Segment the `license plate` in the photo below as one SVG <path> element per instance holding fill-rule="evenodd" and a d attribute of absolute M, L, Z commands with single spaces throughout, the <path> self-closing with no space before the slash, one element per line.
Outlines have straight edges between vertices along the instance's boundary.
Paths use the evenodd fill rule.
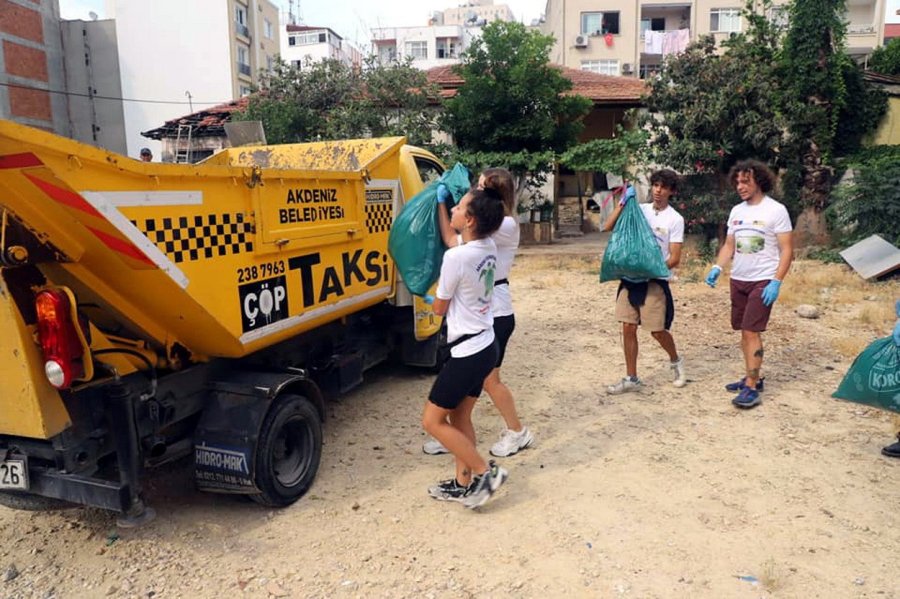
<path fill-rule="evenodd" d="M 28 473 L 26 461 L 21 459 L 8 459 L 0 463 L 0 489 L 28 490 L 29 486 L 28 481 Z"/>

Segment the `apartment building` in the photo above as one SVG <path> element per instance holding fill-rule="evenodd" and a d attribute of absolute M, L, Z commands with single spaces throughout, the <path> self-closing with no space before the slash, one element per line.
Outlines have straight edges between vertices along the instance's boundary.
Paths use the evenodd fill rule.
<path fill-rule="evenodd" d="M 659 69 L 665 54 L 682 51 L 686 44 L 710 33 L 718 42 L 744 30 L 747 24 L 741 14 L 744 0 L 547 0 L 542 32 L 555 36 L 556 42 L 551 53 L 551 61 L 571 67 L 611 75 L 623 75 L 643 78 Z M 863 56 L 879 45 L 884 35 L 885 0 L 848 0 L 848 20 L 847 45 L 851 55 Z M 785 20 L 784 1 L 777 0 L 769 18 Z"/>
<path fill-rule="evenodd" d="M 510 8 L 506 4 L 495 5 L 492 0 L 470 0 L 454 8 L 450 8 L 435 14 L 432 20 L 445 25 L 470 25 L 480 22 L 484 24 L 494 21 L 513 21 L 514 17 Z"/>
<path fill-rule="evenodd" d="M 127 153 L 125 122 L 117 44 L 116 22 L 110 19 L 85 21 L 81 20 L 64 20 L 60 22 L 60 29 L 65 61 L 65 88 L 67 92 L 69 129 L 65 135 L 76 140 L 123 154 Z"/>
<path fill-rule="evenodd" d="M 66 101 L 63 63 L 63 57 L 60 33 L 58 0 L 0 0 L 0 117 L 65 135 L 69 132 Z"/>
<path fill-rule="evenodd" d="M 382 64 L 412 57 L 414 66 L 424 70 L 460 62 L 461 55 L 472 41 L 481 36 L 481 27 L 492 21 L 512 21 L 515 17 L 507 5 L 495 5 L 492 0 L 471 0 L 461 6 L 434 13 L 427 25 L 416 27 L 389 27 L 372 29 L 372 52 Z"/>
<path fill-rule="evenodd" d="M 340 60 L 344 65 L 360 67 L 362 63 L 362 53 L 353 45 L 329 28 L 294 24 L 288 24 L 281 40 L 281 56 L 287 62 L 297 67 L 302 67 L 305 62 L 327 59 Z"/>
<path fill-rule="evenodd" d="M 127 153 L 136 158 L 141 147 L 149 146 L 157 157 L 166 160 L 172 156 L 161 156 L 161 146 L 141 136 L 141 132 L 186 112 L 216 105 L 247 95 L 258 81 L 260 71 L 271 67 L 280 48 L 279 8 L 269 0 L 206 0 L 202 2 L 178 0 L 154 0 L 150 3 L 131 0 L 107 0 L 107 16 L 115 20 L 116 42 L 126 135 Z"/>

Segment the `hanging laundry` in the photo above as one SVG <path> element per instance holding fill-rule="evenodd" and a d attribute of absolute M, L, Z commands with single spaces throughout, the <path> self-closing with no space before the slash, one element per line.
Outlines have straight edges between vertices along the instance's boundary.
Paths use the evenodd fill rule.
<path fill-rule="evenodd" d="M 665 37 L 665 32 L 646 30 L 644 34 L 645 45 L 644 54 L 663 54 L 663 44 Z"/>
<path fill-rule="evenodd" d="M 678 54 L 685 51 L 690 41 L 690 29 L 680 29 L 665 32 L 664 38 L 662 44 L 662 55 L 667 56 L 673 54 Z"/>

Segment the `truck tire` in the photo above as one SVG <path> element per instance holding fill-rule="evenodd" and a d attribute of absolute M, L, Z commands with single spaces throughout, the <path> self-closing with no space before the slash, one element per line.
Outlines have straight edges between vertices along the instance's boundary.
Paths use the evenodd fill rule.
<path fill-rule="evenodd" d="M 318 411 L 308 399 L 300 395 L 286 394 L 277 398 L 270 407 L 261 428 L 256 450 L 255 467 L 255 484 L 262 492 L 250 496 L 255 501 L 268 507 L 282 507 L 292 504 L 304 494 L 312 484 L 319 466 L 322 450 L 322 423 Z"/>
<path fill-rule="evenodd" d="M 48 511 L 72 508 L 78 506 L 63 500 L 35 495 L 12 492 L 0 492 L 0 505 L 13 509 L 23 511 Z"/>

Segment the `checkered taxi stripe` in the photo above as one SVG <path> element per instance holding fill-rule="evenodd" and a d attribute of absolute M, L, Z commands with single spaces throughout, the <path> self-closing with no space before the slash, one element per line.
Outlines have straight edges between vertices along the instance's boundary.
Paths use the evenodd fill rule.
<path fill-rule="evenodd" d="M 366 226 L 369 233 L 377 233 L 389 231 L 393 220 L 393 211 L 391 202 L 367 202 L 365 206 L 366 222 Z"/>
<path fill-rule="evenodd" d="M 241 213 L 231 214 L 225 213 L 172 218 L 146 219 L 131 221 L 140 231 L 175 263 L 253 251 L 253 242 L 247 239 L 247 228 Z"/>

